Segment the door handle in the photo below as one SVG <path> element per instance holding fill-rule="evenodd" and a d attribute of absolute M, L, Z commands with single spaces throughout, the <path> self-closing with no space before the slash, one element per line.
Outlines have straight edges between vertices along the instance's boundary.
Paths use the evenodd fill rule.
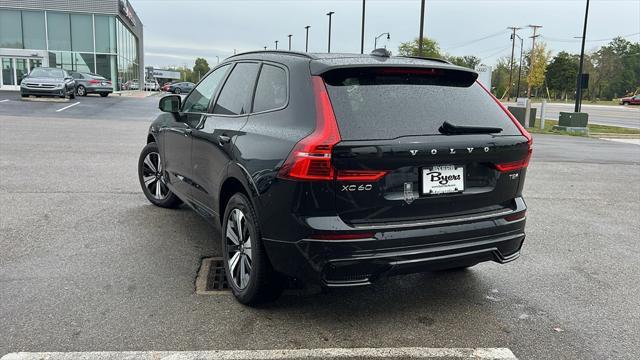
<path fill-rule="evenodd" d="M 219 135 L 218 137 L 220 145 L 223 145 L 227 143 L 230 143 L 231 139 L 231 137 L 224 135 Z"/>
<path fill-rule="evenodd" d="M 192 129 L 185 129 L 184 134 L 184 136 L 190 136 L 192 133 Z"/>

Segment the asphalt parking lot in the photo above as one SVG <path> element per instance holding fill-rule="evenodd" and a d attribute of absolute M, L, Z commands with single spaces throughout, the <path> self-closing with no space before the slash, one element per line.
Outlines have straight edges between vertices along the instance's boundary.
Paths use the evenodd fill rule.
<path fill-rule="evenodd" d="M 640 146 L 589 138 L 542 135 L 534 137 L 534 156 L 528 171 L 525 198 L 529 207 L 526 240 L 522 258 L 505 266 L 486 262 L 466 271 L 429 273 L 388 279 L 369 287 L 342 290 L 289 292 L 275 303 L 255 309 L 240 305 L 229 294 L 197 295 L 193 286 L 202 258 L 220 255 L 219 229 L 211 227 L 186 208 L 167 210 L 151 206 L 140 191 L 136 170 L 138 155 L 145 142 L 147 127 L 157 112 L 157 98 L 85 97 L 65 103 L 21 101 L 16 93 L 0 93 L 0 355 L 20 351 L 155 351 L 415 347 L 444 348 L 509 348 L 518 359 L 640 359 Z M 79 104 L 58 112 L 75 101 Z"/>

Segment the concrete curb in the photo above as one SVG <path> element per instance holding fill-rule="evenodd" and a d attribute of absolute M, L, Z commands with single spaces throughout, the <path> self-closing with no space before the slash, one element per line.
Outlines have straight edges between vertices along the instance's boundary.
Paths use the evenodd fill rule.
<path fill-rule="evenodd" d="M 11 353 L 3 356 L 0 360 L 69 360 L 73 359 L 86 360 L 114 360 L 118 359 L 135 360 L 185 360 L 198 359 L 241 360 L 252 359 L 259 360 L 310 359 L 465 359 L 518 360 L 508 348 L 434 348 L 406 347 L 404 348 L 334 348 L 283 350 L 224 350 L 202 351 L 182 351 L 178 352 L 162 351 L 153 351 L 147 352 L 137 351 L 115 352 L 47 352 L 33 353 L 25 352 Z"/>

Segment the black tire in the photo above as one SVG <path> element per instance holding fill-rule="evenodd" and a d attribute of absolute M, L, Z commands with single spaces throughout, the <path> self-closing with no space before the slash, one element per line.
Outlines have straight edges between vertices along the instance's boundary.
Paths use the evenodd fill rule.
<path fill-rule="evenodd" d="M 28 98 L 29 96 L 30 95 L 24 94 L 21 93 L 21 97 L 24 98 Z"/>
<path fill-rule="evenodd" d="M 106 97 L 110 94 L 108 93 L 100 93 L 100 96 L 102 97 Z"/>
<path fill-rule="evenodd" d="M 79 96 L 87 96 L 87 93 L 85 87 L 81 85 L 79 85 L 76 89 L 76 94 Z"/>
<path fill-rule="evenodd" d="M 181 89 L 179 88 L 175 88 L 174 90 L 174 94 L 181 94 Z"/>
<path fill-rule="evenodd" d="M 623 105 L 629 105 L 629 102 L 625 102 L 627 101 L 623 102 Z"/>
<path fill-rule="evenodd" d="M 164 182 L 165 175 L 163 168 L 157 169 L 158 161 L 161 165 L 161 160 L 157 144 L 153 142 L 146 145 L 143 149 L 140 155 L 138 165 L 138 170 L 139 180 L 144 194 L 151 203 L 157 206 L 165 208 L 176 208 L 183 202 L 174 194 L 169 189 Z M 157 163 L 153 164 L 154 168 L 150 167 L 145 161 L 148 155 L 150 160 L 157 159 Z M 160 196 L 157 195 L 157 186 L 160 186 Z M 145 184 L 145 180 L 150 180 L 149 185 Z M 151 176 L 155 176 L 155 181 L 149 177 Z"/>
<path fill-rule="evenodd" d="M 70 92 L 69 97 L 69 99 L 75 99 L 76 95 L 76 90 L 75 88 Z"/>
<path fill-rule="evenodd" d="M 268 258 L 263 245 L 259 223 L 256 213 L 251 203 L 243 193 L 237 193 L 228 200 L 223 219 L 222 235 L 224 262 L 228 282 L 233 294 L 240 303 L 251 306 L 275 300 L 282 294 L 284 282 L 281 276 L 273 268 Z M 237 236 L 237 226 L 232 218 L 232 213 L 237 214 L 234 210 L 238 210 L 242 213 L 244 220 L 240 227 L 247 231 L 242 231 L 245 243 L 241 249 L 233 248 L 231 237 L 226 236 L 228 230 Z M 246 269 L 247 258 L 250 269 L 244 284 L 238 284 L 241 270 Z M 235 277 L 230 271 L 230 253 L 234 253 L 231 258 L 237 255 Z M 250 240 L 248 248 L 243 247 L 247 244 L 247 235 Z M 241 236 L 239 243 L 243 241 Z"/>

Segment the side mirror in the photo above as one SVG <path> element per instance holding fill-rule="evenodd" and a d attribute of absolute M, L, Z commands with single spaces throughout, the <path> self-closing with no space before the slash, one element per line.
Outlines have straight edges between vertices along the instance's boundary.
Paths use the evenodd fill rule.
<path fill-rule="evenodd" d="M 159 109 L 164 112 L 175 113 L 179 112 L 181 108 L 181 97 L 178 95 L 168 95 L 161 98 L 159 102 Z"/>
<path fill-rule="evenodd" d="M 71 77 L 65 77 L 64 80 L 67 81 L 73 80 L 73 78 Z"/>

